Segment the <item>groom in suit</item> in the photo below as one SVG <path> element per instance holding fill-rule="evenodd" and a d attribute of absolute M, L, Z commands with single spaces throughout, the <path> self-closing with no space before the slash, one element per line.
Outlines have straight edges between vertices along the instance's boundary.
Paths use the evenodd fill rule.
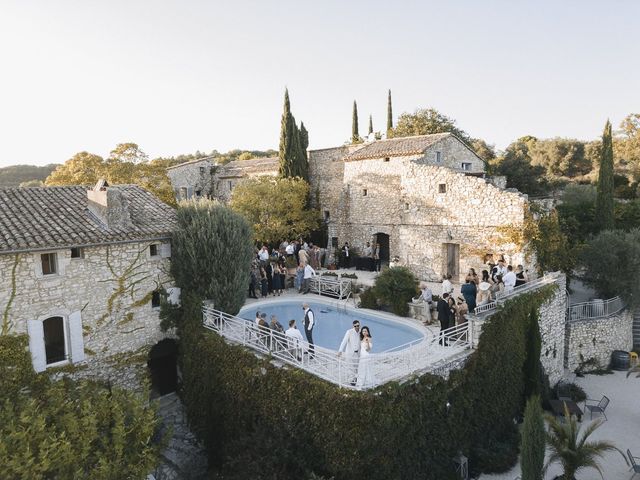
<path fill-rule="evenodd" d="M 352 373 L 351 385 L 356 385 L 357 369 L 357 365 L 359 357 L 361 344 L 359 331 L 360 329 L 360 322 L 357 320 L 353 320 L 353 328 L 347 330 L 341 343 L 338 352 L 338 356 L 345 352 L 345 360 L 347 371 Z"/>

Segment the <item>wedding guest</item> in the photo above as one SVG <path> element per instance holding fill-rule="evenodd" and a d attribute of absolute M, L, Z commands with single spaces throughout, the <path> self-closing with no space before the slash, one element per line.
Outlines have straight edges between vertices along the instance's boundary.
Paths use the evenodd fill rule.
<path fill-rule="evenodd" d="M 486 281 L 482 281 L 478 287 L 478 292 L 476 306 L 484 305 L 491 301 L 491 291 L 490 293 L 491 284 Z"/>
<path fill-rule="evenodd" d="M 513 268 L 510 264 L 507 268 L 507 274 L 503 276 L 503 281 L 506 293 L 507 292 L 512 292 L 516 284 L 516 280 L 517 280 L 515 273 L 513 272 Z"/>
<path fill-rule="evenodd" d="M 468 311 L 473 311 L 476 306 L 476 299 L 477 291 L 476 284 L 473 279 L 468 277 L 465 284 L 461 288 L 461 293 L 468 307 Z"/>
<path fill-rule="evenodd" d="M 522 265 L 518 265 L 516 269 L 516 282 L 515 286 L 517 287 L 523 285 L 527 282 L 528 282 L 528 277 Z"/>
<path fill-rule="evenodd" d="M 470 312 L 470 308 L 466 302 L 464 297 L 458 296 L 457 300 L 456 319 L 456 325 L 460 325 L 467 322 L 466 315 Z"/>
<path fill-rule="evenodd" d="M 474 268 L 470 268 L 466 277 L 465 276 L 465 281 L 470 280 L 477 285 L 481 282 Z"/>

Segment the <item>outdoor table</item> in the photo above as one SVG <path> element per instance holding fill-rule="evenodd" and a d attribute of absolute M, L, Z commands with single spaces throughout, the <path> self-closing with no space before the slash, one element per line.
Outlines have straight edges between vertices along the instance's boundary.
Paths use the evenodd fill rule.
<path fill-rule="evenodd" d="M 360 257 L 356 259 L 356 270 L 374 271 L 375 269 L 375 263 L 373 258 L 369 257 Z"/>
<path fill-rule="evenodd" d="M 549 403 L 552 409 L 553 413 L 557 416 L 564 417 L 564 405 L 566 404 L 568 410 L 571 415 L 575 415 L 580 422 L 581 422 L 583 413 L 579 406 L 574 401 L 570 400 L 549 400 Z"/>

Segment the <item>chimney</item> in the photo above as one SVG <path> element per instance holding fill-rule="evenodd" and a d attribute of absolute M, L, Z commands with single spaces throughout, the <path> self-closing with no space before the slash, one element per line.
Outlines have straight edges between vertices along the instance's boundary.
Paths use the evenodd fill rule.
<path fill-rule="evenodd" d="M 117 187 L 110 187 L 106 180 L 100 179 L 93 189 L 87 191 L 88 205 L 89 209 L 103 225 L 110 229 L 128 229 L 133 227 L 128 207 L 130 203 L 122 190 Z"/>

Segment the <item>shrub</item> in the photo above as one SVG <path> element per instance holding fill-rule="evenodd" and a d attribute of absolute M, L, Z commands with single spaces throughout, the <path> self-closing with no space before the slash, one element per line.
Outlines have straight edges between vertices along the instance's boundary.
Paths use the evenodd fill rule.
<path fill-rule="evenodd" d="M 361 293 L 360 298 L 360 308 L 376 309 L 380 308 L 379 307 L 377 301 L 377 295 L 375 291 L 374 287 L 368 287 Z"/>
<path fill-rule="evenodd" d="M 379 298 L 385 303 L 391 306 L 392 311 L 397 315 L 402 316 L 406 316 L 409 311 L 408 304 L 417 292 L 418 281 L 415 275 L 406 267 L 396 267 L 386 269 L 376 278 L 375 291 Z"/>
<path fill-rule="evenodd" d="M 555 287 L 551 285 L 508 301 L 485 324 L 478 348 L 470 357 L 464 369 L 452 372 L 448 380 L 427 374 L 401 384 L 392 382 L 368 392 L 345 390 L 298 369 L 284 368 L 239 346 L 227 343 L 219 336 L 201 330 L 198 298 L 187 293 L 183 298 L 180 362 L 183 375 L 183 400 L 194 431 L 205 444 L 212 469 L 222 472 L 234 471 L 235 478 L 305 478 L 305 473 L 311 471 L 326 477 L 384 480 L 391 478 L 422 478 L 436 480 L 451 478 L 454 468 L 452 459 L 459 450 L 468 456 L 473 469 L 486 472 L 505 471 L 517 461 L 518 434 L 514 419 L 521 414 L 524 387 L 523 368 L 526 355 L 527 318 L 531 310 L 550 297 Z"/>
<path fill-rule="evenodd" d="M 580 257 L 581 263 L 584 268 L 584 280 L 606 298 L 610 298 L 619 295 L 632 307 L 640 305 L 640 282 L 629 280 L 635 278 L 640 267 L 640 227 L 627 232 L 617 230 L 601 232 L 587 243 Z"/>
<path fill-rule="evenodd" d="M 106 480 L 121 478 L 145 478 L 156 464 L 162 445 L 157 433 L 158 423 L 153 405 L 149 405 L 146 398 L 120 388 L 111 388 L 103 384 L 84 380 L 77 382 L 66 379 L 51 382 L 46 374 L 35 375 L 28 359 L 27 336 L 0 336 L 0 365 L 2 369 L 0 395 L 0 462 L 1 476 L 6 479 L 83 478 Z M 4 375 L 11 369 L 14 374 Z"/>
<path fill-rule="evenodd" d="M 249 270 L 254 251 L 251 238 L 252 234 L 248 224 L 242 217 L 231 210 L 210 200 L 203 200 L 179 205 L 177 212 L 177 225 L 172 237 L 172 253 L 171 272 L 178 287 L 203 299 L 213 299 L 216 308 L 231 314 L 236 314 L 244 303 L 249 285 Z"/>

